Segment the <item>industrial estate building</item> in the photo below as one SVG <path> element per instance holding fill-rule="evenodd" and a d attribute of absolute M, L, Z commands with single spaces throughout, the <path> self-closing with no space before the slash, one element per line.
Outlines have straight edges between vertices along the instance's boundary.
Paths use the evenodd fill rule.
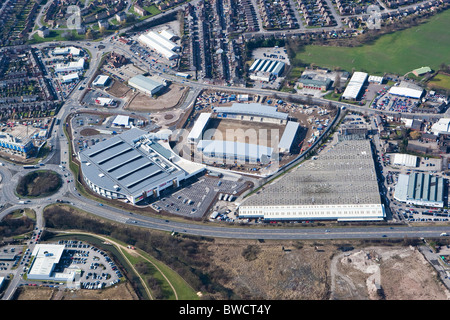
<path fill-rule="evenodd" d="M 326 153 L 318 156 L 315 160 L 311 160 L 266 187 L 257 194 L 250 196 L 239 205 L 239 218 L 259 218 L 269 221 L 304 220 L 370 221 L 384 220 L 385 216 L 385 210 L 381 200 L 376 171 L 369 140 L 348 140 L 340 142 Z"/>
<path fill-rule="evenodd" d="M 143 34 L 138 37 L 138 41 L 143 44 L 156 51 L 160 54 L 164 56 L 166 59 L 171 60 L 178 58 L 179 56 L 177 52 L 181 47 L 179 45 L 172 41 L 173 35 L 167 32 L 157 33 L 159 32 L 151 31 L 149 33 Z"/>
<path fill-rule="evenodd" d="M 182 181 L 203 172 L 204 166 L 181 158 L 172 151 L 167 143 L 157 135 L 148 133 L 138 128 L 133 128 L 108 140 L 103 141 L 88 148 L 79 153 L 83 178 L 91 190 L 105 197 L 112 199 L 127 199 L 133 204 L 152 196 L 159 197 L 160 191 L 171 187 L 177 188 Z"/>
<path fill-rule="evenodd" d="M 198 143 L 202 138 L 205 129 L 208 124 L 211 117 L 212 113 L 201 113 L 198 118 L 195 122 L 193 127 L 189 133 L 187 138 L 190 143 Z"/>
<path fill-rule="evenodd" d="M 442 134 L 450 134 L 450 118 L 440 118 L 438 122 L 434 123 L 431 128 L 431 132 L 432 131 L 434 135 L 438 136 Z"/>
<path fill-rule="evenodd" d="M 419 99 L 422 97 L 424 90 L 422 89 L 411 88 L 407 87 L 399 86 L 394 86 L 389 89 L 389 94 L 390 94 L 402 97 L 417 99 Z"/>
<path fill-rule="evenodd" d="M 289 153 L 291 150 L 291 148 L 296 137 L 299 127 L 300 127 L 298 122 L 290 121 L 288 121 L 282 136 L 280 140 L 278 145 L 280 153 Z"/>
<path fill-rule="evenodd" d="M 273 78 L 280 77 L 283 73 L 285 68 L 285 64 L 284 62 L 268 59 L 256 59 L 250 67 L 249 69 L 250 73 L 250 79 L 257 81 L 270 82 Z"/>
<path fill-rule="evenodd" d="M 145 77 L 144 75 L 137 75 L 128 80 L 128 84 L 132 87 L 145 93 L 151 96 L 155 95 L 165 87 L 166 86 L 162 83 L 157 81 L 149 77 Z"/>
<path fill-rule="evenodd" d="M 400 174 L 395 188 L 394 197 L 398 201 L 420 206 L 435 207 L 443 208 L 444 204 L 444 200 L 445 182 L 443 178 L 428 174 L 415 172 L 408 175 L 406 174 Z"/>
<path fill-rule="evenodd" d="M 83 71 L 85 66 L 85 62 L 84 58 L 80 58 L 80 59 L 76 61 L 70 62 L 67 64 L 57 64 L 55 67 L 55 72 L 57 73 L 68 72 L 72 72 Z"/>
<path fill-rule="evenodd" d="M 406 154 L 394 154 L 394 158 L 392 162 L 394 164 L 392 165 L 397 165 L 409 167 L 417 167 L 419 158 L 417 156 Z"/>
<path fill-rule="evenodd" d="M 254 73 L 261 72 L 267 72 L 275 76 L 281 76 L 283 72 L 285 67 L 285 63 L 280 61 L 273 60 L 267 59 L 256 59 L 252 65 L 250 66 L 249 71 Z"/>

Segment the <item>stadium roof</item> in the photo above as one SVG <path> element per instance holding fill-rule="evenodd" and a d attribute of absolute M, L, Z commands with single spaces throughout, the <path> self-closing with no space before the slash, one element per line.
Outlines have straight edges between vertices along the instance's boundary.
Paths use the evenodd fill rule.
<path fill-rule="evenodd" d="M 150 31 L 147 35 L 149 37 L 160 44 L 161 45 L 172 51 L 177 49 L 181 47 L 169 39 L 168 39 L 161 35 L 161 34 L 154 31 Z"/>
<path fill-rule="evenodd" d="M 68 81 L 77 80 L 79 79 L 79 77 L 78 73 L 74 72 L 75 73 L 66 74 L 68 75 L 63 75 L 63 80 L 64 82 Z"/>
<path fill-rule="evenodd" d="M 288 121 L 282 136 L 279 143 L 279 149 L 289 151 L 295 138 L 299 125 L 299 123 L 292 121 Z"/>
<path fill-rule="evenodd" d="M 238 142 L 231 141 L 217 140 L 202 140 L 198 143 L 197 148 L 203 151 L 204 154 L 215 154 L 215 156 L 220 156 L 235 157 L 242 159 L 251 159 L 260 160 L 265 157 L 270 158 L 273 152 L 273 148 L 265 146 L 254 144 L 250 144 Z"/>
<path fill-rule="evenodd" d="M 198 140 L 200 139 L 204 129 L 208 122 L 212 114 L 213 113 L 201 113 L 198 118 L 195 122 L 193 127 L 188 135 L 188 140 Z"/>
<path fill-rule="evenodd" d="M 109 76 L 103 75 L 98 75 L 93 82 L 93 85 L 105 86 L 108 80 L 109 80 Z"/>
<path fill-rule="evenodd" d="M 274 106 L 264 105 L 257 103 L 233 103 L 231 107 L 216 107 L 212 110 L 217 113 L 228 114 L 240 114 L 249 115 L 287 120 L 288 118 L 288 113 L 277 112 L 277 107 Z"/>
<path fill-rule="evenodd" d="M 260 193 L 247 198 L 240 206 L 296 206 L 319 205 L 327 206 L 369 204 L 373 205 L 381 203 L 380 193 L 369 140 L 344 140 L 337 144 L 325 154 L 321 154 L 316 160 L 311 160 L 296 168 L 289 174 L 282 177 L 275 182 L 265 187 Z"/>

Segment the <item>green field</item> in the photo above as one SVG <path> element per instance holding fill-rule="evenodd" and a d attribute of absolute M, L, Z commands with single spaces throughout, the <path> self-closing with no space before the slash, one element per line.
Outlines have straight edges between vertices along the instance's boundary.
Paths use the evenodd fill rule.
<path fill-rule="evenodd" d="M 344 70 L 351 71 L 353 67 L 357 71 L 364 71 L 376 75 L 381 75 L 385 73 L 395 73 L 401 75 L 423 66 L 428 66 L 434 70 L 438 70 L 441 63 L 450 63 L 450 17 L 450 9 L 434 16 L 427 22 L 415 27 L 382 36 L 371 44 L 358 47 L 343 47 L 308 45 L 303 48 L 302 52 L 298 52 L 293 62 L 294 65 L 298 63 L 307 64 L 313 63 L 317 66 L 332 68 L 339 67 Z"/>
<path fill-rule="evenodd" d="M 431 88 L 435 88 L 442 89 L 450 90 L 450 76 L 443 74 L 440 73 L 433 77 L 433 79 L 428 82 L 428 86 Z"/>

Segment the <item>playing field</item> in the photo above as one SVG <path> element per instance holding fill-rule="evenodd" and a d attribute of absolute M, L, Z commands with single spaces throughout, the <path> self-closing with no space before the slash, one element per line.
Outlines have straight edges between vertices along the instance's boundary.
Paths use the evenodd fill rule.
<path fill-rule="evenodd" d="M 308 64 L 313 63 L 317 66 L 330 68 L 339 67 L 344 70 L 351 71 L 353 67 L 357 71 L 364 71 L 374 75 L 382 75 L 386 73 L 395 73 L 401 75 L 423 66 L 428 66 L 434 70 L 438 70 L 441 63 L 450 63 L 450 18 L 450 9 L 434 16 L 427 22 L 421 25 L 404 30 L 382 36 L 372 44 L 358 47 L 342 47 L 310 45 L 305 47 L 302 52 L 297 53 L 295 60 Z"/>
<path fill-rule="evenodd" d="M 450 90 L 450 76 L 443 74 L 439 73 L 431 80 L 427 83 L 430 88 L 434 88 Z"/>

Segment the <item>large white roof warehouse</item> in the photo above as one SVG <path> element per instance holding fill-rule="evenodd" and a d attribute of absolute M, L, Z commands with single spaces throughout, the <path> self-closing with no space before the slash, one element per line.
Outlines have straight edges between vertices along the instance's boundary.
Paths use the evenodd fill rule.
<path fill-rule="evenodd" d="M 418 157 L 413 155 L 405 154 L 394 154 L 394 158 L 393 163 L 395 165 L 400 165 L 408 167 L 417 167 L 418 161 Z"/>
<path fill-rule="evenodd" d="M 436 135 L 445 134 L 449 134 L 450 132 L 450 118 L 440 118 L 439 121 L 433 124 L 431 130 L 435 136 Z"/>
<path fill-rule="evenodd" d="M 208 123 L 212 114 L 213 113 L 201 113 L 196 121 L 187 138 L 189 142 L 194 143 L 195 143 L 201 140 L 204 130 Z"/>
<path fill-rule="evenodd" d="M 143 34 L 138 37 L 138 41 L 154 50 L 155 50 L 169 60 L 172 60 L 178 58 L 178 54 L 171 49 L 177 49 L 180 48 L 176 45 L 168 45 L 171 47 L 167 47 L 167 41 L 171 42 L 173 44 L 173 42 L 167 39 L 162 36 L 160 38 L 154 35 L 153 32 L 151 32 L 147 34 Z"/>
<path fill-rule="evenodd" d="M 239 218 L 262 218 L 266 220 L 310 220 L 369 221 L 382 220 L 385 216 L 385 211 L 381 200 L 370 142 L 369 140 L 346 140 L 340 142 L 326 153 L 319 155 L 316 160 L 311 160 L 293 170 L 289 175 L 285 175 L 266 187 L 258 193 L 247 198 L 239 207 Z"/>
<path fill-rule="evenodd" d="M 389 89 L 389 93 L 393 95 L 396 95 L 409 98 L 420 99 L 422 95 L 424 90 L 417 89 L 399 86 L 394 86 Z"/>

